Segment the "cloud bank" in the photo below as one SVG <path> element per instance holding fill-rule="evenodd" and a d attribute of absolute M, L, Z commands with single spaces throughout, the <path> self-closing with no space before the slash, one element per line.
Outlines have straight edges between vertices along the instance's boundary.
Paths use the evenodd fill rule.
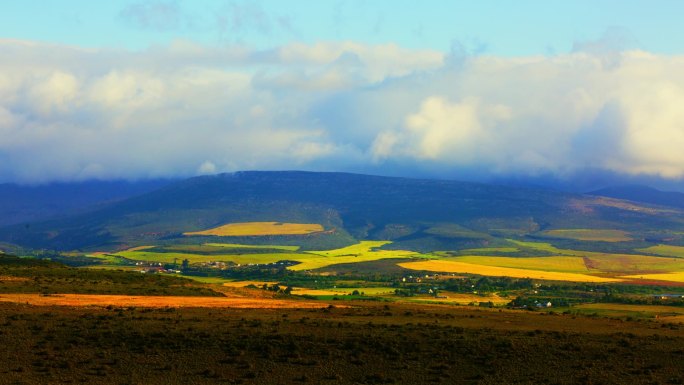
<path fill-rule="evenodd" d="M 186 176 L 244 169 L 381 170 L 408 164 L 423 170 L 477 170 L 490 175 L 570 175 L 589 169 L 635 175 L 683 178 L 684 169 L 684 56 L 657 55 L 637 50 L 608 51 L 592 48 L 554 56 L 516 57 L 474 56 L 425 50 L 410 50 L 394 45 L 365 45 L 347 41 L 307 45 L 295 43 L 269 50 L 253 50 L 243 46 L 208 47 L 184 40 L 138 52 L 109 49 L 96 50 L 0 39 L 0 181 L 37 182 L 64 180 Z"/>

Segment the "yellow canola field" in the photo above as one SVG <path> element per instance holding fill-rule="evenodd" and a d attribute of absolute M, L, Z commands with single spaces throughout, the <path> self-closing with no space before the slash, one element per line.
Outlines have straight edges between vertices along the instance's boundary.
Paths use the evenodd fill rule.
<path fill-rule="evenodd" d="M 397 264 L 405 269 L 440 272 L 475 274 L 489 276 L 504 276 L 516 278 L 524 278 L 539 279 L 557 281 L 584 282 L 617 282 L 621 281 L 620 279 L 606 278 L 582 274 L 561 272 L 543 271 L 502 267 L 480 265 L 469 263 L 451 261 L 435 260 L 430 260 L 426 261 L 409 262 Z"/>
<path fill-rule="evenodd" d="M 631 275 L 620 277 L 623 278 L 639 279 L 648 280 L 654 280 L 676 282 L 680 282 L 684 283 L 684 270 L 679 272 L 663 273 L 651 274 Z"/>
<path fill-rule="evenodd" d="M 360 243 L 339 249 L 318 251 L 307 251 L 312 257 L 304 259 L 297 259 L 302 263 L 287 268 L 294 271 L 310 270 L 336 264 L 365 262 L 383 259 L 400 259 L 411 258 L 421 256 L 417 253 L 412 251 L 400 250 L 372 250 L 376 248 L 392 242 L 389 241 L 361 241 Z"/>
<path fill-rule="evenodd" d="M 585 273 L 589 272 L 582 257 L 566 256 L 534 257 L 501 257 L 479 256 L 464 256 L 462 257 L 444 258 L 445 261 L 461 262 L 489 266 L 522 269 L 538 270 L 560 272 Z"/>
<path fill-rule="evenodd" d="M 284 223 L 276 222 L 246 222 L 244 223 L 231 223 L 202 231 L 182 233 L 186 236 L 199 235 L 228 236 L 251 236 L 274 235 L 303 235 L 322 231 L 325 229 L 319 224 Z"/>

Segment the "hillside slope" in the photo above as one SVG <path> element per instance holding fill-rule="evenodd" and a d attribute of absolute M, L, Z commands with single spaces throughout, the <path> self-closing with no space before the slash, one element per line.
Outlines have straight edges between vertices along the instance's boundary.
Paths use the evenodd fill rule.
<path fill-rule="evenodd" d="M 647 231 L 655 229 L 684 229 L 684 215 L 680 211 L 640 205 L 608 198 L 570 194 L 540 189 L 518 188 L 465 182 L 383 177 L 341 173 L 291 172 L 242 172 L 192 178 L 166 186 L 158 190 L 113 204 L 99 210 L 69 218 L 0 229 L 0 240 L 28 246 L 67 249 L 101 247 L 109 248 L 181 237 L 183 232 L 204 230 L 216 226 L 233 222 L 268 221 L 321 224 L 339 244 L 357 239 L 398 239 L 408 242 L 420 237 L 422 244 L 434 243 L 433 248 L 439 249 L 445 240 L 472 239 L 486 239 L 491 236 L 522 235 L 553 228 L 609 228 L 630 231 Z"/>
<path fill-rule="evenodd" d="M 639 202 L 680 208 L 684 208 L 684 193 L 676 192 L 671 192 L 661 191 L 647 186 L 635 185 L 629 185 L 627 186 L 618 186 L 610 187 L 590 192 L 589 195 L 602 196 Z"/>
<path fill-rule="evenodd" d="M 28 186 L 13 184 L 0 184 L 0 226 L 15 224 L 25 222 L 38 221 L 89 210 L 95 206 L 120 200 L 152 191 L 170 183 L 167 179 L 135 182 L 119 181 L 93 181 L 66 183 L 56 183 L 44 185 Z"/>

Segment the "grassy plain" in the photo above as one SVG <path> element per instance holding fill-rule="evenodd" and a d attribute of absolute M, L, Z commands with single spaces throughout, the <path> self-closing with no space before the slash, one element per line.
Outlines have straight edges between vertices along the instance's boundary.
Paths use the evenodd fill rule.
<path fill-rule="evenodd" d="M 663 281 L 676 282 L 680 282 L 684 283 L 684 271 L 677 272 L 666 273 L 648 274 L 639 274 L 624 276 L 624 278 L 629 278 L 642 280 L 652 280 Z"/>
<path fill-rule="evenodd" d="M 0 302 L 6 302 L 28 304 L 38 306 L 71 306 L 78 307 L 89 306 L 144 307 L 148 308 L 169 307 L 175 308 L 180 307 L 236 308 L 321 308 L 328 307 L 325 303 L 266 298 L 226 297 L 196 297 L 174 296 L 140 296 L 118 295 L 84 294 L 54 294 L 50 295 L 34 294 L 0 294 Z"/>
<path fill-rule="evenodd" d="M 167 252 L 163 253 L 140 251 L 129 252 L 125 251 L 115 254 L 116 255 L 132 260 L 140 261 L 157 262 L 169 264 L 175 262 L 179 264 L 186 258 L 191 264 L 197 263 L 216 262 L 232 262 L 238 264 L 267 264 L 285 260 L 296 261 L 305 260 L 316 257 L 310 254 L 302 253 L 263 253 L 235 254 L 216 254 L 208 255 L 188 253 L 181 253 Z"/>
<path fill-rule="evenodd" d="M 463 249 L 458 252 L 465 254 L 473 253 L 477 254 L 496 253 L 516 253 L 520 251 L 520 249 L 513 247 L 487 247 L 483 248 Z"/>
<path fill-rule="evenodd" d="M 461 262 L 480 265 L 521 269 L 561 272 L 582 273 L 588 273 L 589 271 L 585 265 L 583 258 L 579 257 L 563 256 L 537 257 L 500 257 L 478 256 L 464 256 L 458 257 L 443 258 L 446 261 Z"/>
<path fill-rule="evenodd" d="M 400 250 L 377 250 L 377 248 L 391 242 L 387 241 L 361 241 L 360 243 L 338 249 L 317 251 L 270 253 L 222 254 L 195 254 L 187 252 L 175 252 L 129 251 L 125 251 L 114 254 L 114 256 L 126 258 L 130 260 L 167 263 L 181 263 L 185 258 L 191 263 L 199 263 L 216 261 L 229 262 L 240 264 L 267 264 L 285 260 L 301 262 L 287 268 L 294 271 L 315 269 L 335 264 L 363 262 L 384 259 L 412 258 L 420 255 L 416 252 Z M 266 245 L 259 247 L 253 247 L 249 245 L 225 244 L 218 246 L 212 243 L 211 247 L 224 247 L 228 249 L 238 249 L 242 248 L 255 249 L 263 248 L 268 249 L 279 248 L 284 251 L 290 251 L 291 247 Z"/>
<path fill-rule="evenodd" d="M 620 242 L 632 241 L 629 233 L 621 230 L 601 229 L 556 229 L 554 230 L 548 230 L 541 233 L 543 235 L 555 238 L 560 238 L 584 241 Z"/>
<path fill-rule="evenodd" d="M 647 248 L 637 249 L 636 251 L 665 256 L 684 258 L 684 246 L 664 245 L 660 245 L 652 246 Z"/>
<path fill-rule="evenodd" d="M 242 223 L 231 223 L 227 224 L 203 231 L 190 232 L 182 233 L 187 236 L 200 235 L 227 236 L 253 236 L 276 235 L 301 235 L 314 233 L 323 231 L 325 229 L 319 224 L 282 223 L 278 222 L 246 222 Z"/>
<path fill-rule="evenodd" d="M 565 249 L 559 249 L 548 243 L 536 242 L 525 242 L 510 240 L 522 248 L 527 248 L 547 252 L 551 255 L 558 255 L 583 257 L 587 268 L 600 272 L 629 274 L 632 273 L 667 273 L 671 272 L 684 271 L 684 259 L 661 257 L 646 255 L 629 254 L 594 252 L 588 251 Z"/>
<path fill-rule="evenodd" d="M 238 248 L 251 249 L 275 249 L 289 251 L 296 251 L 300 249 L 300 246 L 295 246 L 273 245 L 249 245 L 243 244 L 221 243 L 206 243 L 205 246 L 220 248 Z"/>
<path fill-rule="evenodd" d="M 592 304 L 585 304 L 574 306 L 570 309 L 575 313 L 586 314 L 594 314 L 606 317 L 630 317 L 634 319 L 657 319 L 664 322 L 679 322 L 684 316 L 684 308 L 673 306 L 645 305 L 616 304 L 610 303 L 594 303 Z"/>
<path fill-rule="evenodd" d="M 392 242 L 388 241 L 360 241 L 362 242 L 346 247 L 332 250 L 308 251 L 312 256 L 304 260 L 300 260 L 301 264 L 288 267 L 292 271 L 311 270 L 324 267 L 335 264 L 352 263 L 372 261 L 382 259 L 392 259 L 413 258 L 421 255 L 413 251 L 397 250 L 380 250 L 376 248 Z"/>
<path fill-rule="evenodd" d="M 556 281 L 587 282 L 618 282 L 622 280 L 618 279 L 601 277 L 583 274 L 534 270 L 492 266 L 481 265 L 477 264 L 443 260 L 429 260 L 423 261 L 400 263 L 399 266 L 412 270 L 453 273 L 463 273 L 493 276 L 504 276 L 516 278 L 526 278 Z"/>

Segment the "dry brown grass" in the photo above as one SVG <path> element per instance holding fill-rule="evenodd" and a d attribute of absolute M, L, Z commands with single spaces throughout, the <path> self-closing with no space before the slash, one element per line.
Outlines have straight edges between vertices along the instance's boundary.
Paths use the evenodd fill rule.
<path fill-rule="evenodd" d="M 412 302 L 435 302 L 453 304 L 466 305 L 471 303 L 488 302 L 492 302 L 493 305 L 499 306 L 504 305 L 510 302 L 511 298 L 503 298 L 495 294 L 485 296 L 481 296 L 474 294 L 452 293 L 443 291 L 439 293 L 441 296 L 445 296 L 448 298 L 426 297 L 414 297 L 409 300 Z"/>
<path fill-rule="evenodd" d="M 328 303 L 277 299 L 251 298 L 203 297 L 157 296 L 98 295 L 80 294 L 57 294 L 53 295 L 31 294 L 0 294 L 0 302 L 21 303 L 37 306 L 68 306 L 75 307 L 100 306 L 160 308 L 170 307 L 174 308 L 187 307 L 215 308 L 284 309 L 291 309 L 304 308 L 311 309 L 328 307 Z"/>
<path fill-rule="evenodd" d="M 247 222 L 243 223 L 231 223 L 203 231 L 191 232 L 187 232 L 183 234 L 187 236 L 198 235 L 231 236 L 251 236 L 274 235 L 304 235 L 323 231 L 325 229 L 319 224 L 307 224 L 291 223 L 269 222 Z"/>
<path fill-rule="evenodd" d="M 0 276 L 0 281 L 11 282 L 20 282 L 29 281 L 29 279 L 24 277 L 6 276 Z"/>

